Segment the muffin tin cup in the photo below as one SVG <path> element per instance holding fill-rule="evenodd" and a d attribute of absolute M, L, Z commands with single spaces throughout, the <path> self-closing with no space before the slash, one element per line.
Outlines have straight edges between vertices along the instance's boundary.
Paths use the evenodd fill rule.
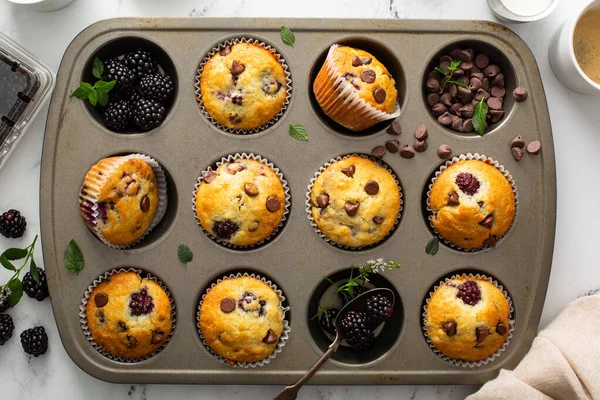
<path fill-rule="evenodd" d="M 251 153 L 238 153 L 224 157 L 219 161 L 215 163 L 215 172 L 223 163 L 230 163 L 238 159 L 246 159 L 258 161 L 267 166 L 276 173 L 282 183 L 285 197 L 285 209 L 281 220 L 279 224 L 271 233 L 268 237 L 254 244 L 245 246 L 235 245 L 213 235 L 206 230 L 202 225 L 196 211 L 196 195 L 203 178 L 204 173 L 208 172 L 213 170 L 211 166 L 201 172 L 194 187 L 195 187 L 192 199 L 192 208 L 196 221 L 204 233 L 212 240 L 220 244 L 233 249 L 250 249 L 265 244 L 282 229 L 290 210 L 291 202 L 290 188 L 287 181 L 284 177 L 282 172 L 272 163 L 266 159 L 258 155 Z"/>
<path fill-rule="evenodd" d="M 400 116 L 401 112 L 400 107 L 397 101 L 394 113 L 389 113 L 378 110 L 360 97 L 353 85 L 346 80 L 341 74 L 335 65 L 333 57 L 333 52 L 339 45 L 334 43 L 330 48 L 324 64 L 316 78 L 315 83 L 321 81 L 322 90 L 315 90 L 315 95 L 319 104 L 326 103 L 331 106 L 331 111 L 327 115 L 336 122 L 342 121 L 345 117 L 350 116 L 354 119 L 360 119 L 362 122 L 360 126 L 348 127 L 347 128 L 357 132 L 368 128 L 380 122 L 396 118 Z"/>
<path fill-rule="evenodd" d="M 428 187 L 426 205 L 430 227 L 432 228 L 438 238 L 444 242 L 448 246 L 457 250 L 465 252 L 477 252 L 490 247 L 486 246 L 480 248 L 470 249 L 465 249 L 446 240 L 435 228 L 431 220 L 431 215 L 433 211 L 430 207 L 429 201 L 433 185 L 442 172 L 451 165 L 457 162 L 467 160 L 477 160 L 488 163 L 500 171 L 509 182 L 512 188 L 515 200 L 515 216 L 511 225 L 503 236 L 497 238 L 497 244 L 509 232 L 517 217 L 518 205 L 518 194 L 515 183 L 511 174 L 505 167 L 492 158 L 482 154 L 476 153 L 475 154 L 467 153 L 454 157 L 450 160 L 449 160 L 437 170 Z"/>
<path fill-rule="evenodd" d="M 162 282 L 155 277 L 148 273 L 143 276 L 144 272 L 142 270 L 134 268 L 122 268 L 109 271 L 98 277 L 88 287 L 81 302 L 79 315 L 81 327 L 86 338 L 91 345 L 103 356 L 111 360 L 123 363 L 136 363 L 148 360 L 162 351 L 170 341 L 172 337 L 176 323 L 176 308 L 171 293 Z M 89 329 L 87 322 L 87 318 L 86 309 L 91 295 L 97 286 L 101 283 L 109 279 L 113 275 L 121 272 L 135 272 L 142 278 L 147 278 L 157 283 L 168 295 L 171 306 L 171 329 L 162 345 L 155 351 L 143 357 L 137 358 L 128 358 L 116 356 L 109 353 L 102 347 L 95 342 Z"/>
<path fill-rule="evenodd" d="M 323 240 L 332 245 L 347 250 L 361 250 L 370 248 L 378 245 L 391 236 L 399 224 L 403 209 L 403 194 L 400 182 L 395 173 L 384 163 L 376 158 L 367 156 L 363 154 L 359 154 L 353 153 L 331 159 L 326 163 L 315 173 L 313 178 L 311 178 L 310 183 L 307 188 L 305 205 L 308 218 L 313 229 Z M 378 242 L 369 245 L 352 247 L 337 243 L 328 238 L 318 227 L 312 215 L 311 193 L 316 180 L 328 167 L 334 163 L 352 156 L 358 156 L 375 162 L 386 169 L 392 176 L 399 190 L 400 201 L 398 215 L 395 223 L 386 236 Z"/>
<path fill-rule="evenodd" d="M 195 80 L 195 88 L 196 100 L 203 115 L 216 127 L 226 132 L 238 135 L 244 135 L 256 133 L 263 131 L 273 125 L 283 116 L 289 105 L 292 93 L 292 80 L 288 65 L 282 55 L 272 46 L 262 41 L 251 38 L 241 37 L 228 40 L 218 45 L 208 52 L 202 60 L 198 68 Z M 270 52 L 277 57 L 278 61 L 283 67 L 286 78 L 286 98 L 279 113 L 268 122 L 259 127 L 245 130 L 229 128 L 222 125 L 218 122 L 209 114 L 204 105 L 202 99 L 202 94 L 200 88 L 200 80 L 203 69 L 207 62 L 218 52 L 228 46 L 232 46 L 238 43 L 244 43 L 257 44 Z"/>
<path fill-rule="evenodd" d="M 468 274 L 460 274 L 454 275 L 442 281 L 431 290 L 425 302 L 426 304 L 423 308 L 422 318 L 423 323 L 422 328 L 426 340 L 433 352 L 442 359 L 454 366 L 474 368 L 483 366 L 493 361 L 503 353 L 509 345 L 512 339 L 515 328 L 515 320 L 513 319 L 514 311 L 512 300 L 502 285 L 492 278 L 479 273 L 475 274 L 470 273 Z M 427 306 L 435 291 L 442 285 L 454 279 L 461 278 L 461 277 L 478 278 L 487 280 L 498 288 L 505 296 L 510 306 L 509 319 L 509 330 L 507 338 L 501 347 L 492 355 L 480 361 L 469 361 L 457 359 L 453 359 L 440 352 L 431 341 L 427 333 L 426 327 L 424 323 L 427 312 Z"/>
<path fill-rule="evenodd" d="M 268 285 L 277 293 L 282 304 L 285 300 L 283 293 L 276 285 L 266 278 L 254 273 L 241 273 L 234 274 L 230 274 L 219 279 L 208 288 L 202 296 L 197 308 L 196 319 L 196 325 L 198 334 L 204 346 L 216 359 L 225 364 L 237 368 L 252 368 L 261 367 L 270 363 L 282 350 L 288 340 L 291 329 L 289 323 L 286 319 L 286 314 L 290 307 L 283 307 L 283 331 L 279 338 L 279 341 L 274 350 L 269 356 L 261 360 L 254 362 L 237 362 L 228 360 L 216 353 L 205 340 L 200 325 L 201 308 L 205 297 L 216 285 L 225 280 L 243 277 L 249 277 L 261 280 Z"/>
<path fill-rule="evenodd" d="M 161 165 L 155 159 L 143 154 L 130 154 L 132 155 L 123 156 L 113 163 L 110 171 L 105 174 L 96 176 L 97 190 L 88 189 L 85 194 L 79 193 L 80 211 L 81 215 L 85 218 L 86 226 L 106 245 L 115 249 L 127 249 L 141 242 L 160 222 L 166 213 L 167 207 L 167 185 L 166 176 Z M 98 195 L 103 184 L 107 182 L 109 175 L 124 162 L 133 158 L 139 159 L 150 165 L 155 175 L 157 184 L 159 202 L 157 208 L 156 213 L 151 223 L 145 233 L 137 240 L 127 245 L 116 245 L 109 242 L 102 234 L 98 226 Z M 90 206 L 83 204 L 92 204 Z M 85 217 L 93 218 L 91 220 Z"/>

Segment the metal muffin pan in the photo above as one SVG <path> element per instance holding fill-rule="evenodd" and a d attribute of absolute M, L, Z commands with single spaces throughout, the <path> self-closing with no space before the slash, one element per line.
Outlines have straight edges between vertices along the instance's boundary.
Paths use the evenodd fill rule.
<path fill-rule="evenodd" d="M 63 57 L 48 117 L 43 150 L 40 195 L 42 243 L 53 308 L 63 344 L 73 361 L 92 376 L 112 382 L 163 383 L 290 384 L 304 374 L 327 346 L 310 319 L 314 293 L 323 293 L 323 276 L 331 275 L 380 257 L 401 262 L 404 267 L 384 274 L 385 283 L 394 286 L 402 305 L 383 349 L 374 359 L 351 360 L 342 355 L 326 363 L 309 382 L 319 384 L 478 384 L 495 377 L 500 368 L 513 368 L 527 352 L 537 330 L 550 274 L 555 228 L 556 196 L 554 151 L 548 109 L 536 61 L 526 44 L 509 29 L 490 22 L 422 20 L 198 19 L 129 19 L 106 20 L 92 25 L 75 38 Z M 429 149 L 410 160 L 389 153 L 383 158 L 401 180 L 404 201 L 401 221 L 392 235 L 381 244 L 361 251 L 349 251 L 327 244 L 310 226 L 304 204 L 310 179 L 323 164 L 339 155 L 366 152 L 390 139 L 383 123 L 359 135 L 351 135 L 325 118 L 312 98 L 310 86 L 328 47 L 334 43 L 348 43 L 371 52 L 389 67 L 398 83 L 402 128 L 401 143 L 412 143 L 414 129 L 423 122 L 429 129 Z M 435 151 L 442 142 L 450 144 L 455 154 L 480 152 L 497 160 L 512 173 L 519 195 L 519 209 L 513 226 L 496 248 L 470 253 L 457 251 L 441 244 L 437 256 L 428 256 L 423 249 L 433 235 L 424 212 L 423 196 L 432 175 L 442 163 Z M 293 79 L 293 95 L 288 109 L 276 124 L 257 134 L 236 135 L 220 131 L 202 115 L 195 100 L 194 83 L 197 67 L 206 53 L 219 43 L 234 37 L 253 37 L 274 45 L 287 61 Z M 204 234 L 194 218 L 191 201 L 198 174 L 221 157 L 239 152 L 256 153 L 279 166 L 291 188 L 291 210 L 284 228 L 274 239 L 256 249 L 240 251 L 222 247 Z M 110 269 L 133 266 L 155 275 L 170 289 L 177 307 L 178 322 L 171 342 L 158 355 L 141 363 L 127 364 L 106 359 L 87 342 L 79 322 L 78 309 L 85 290 L 94 279 Z M 200 295 L 213 280 L 239 270 L 252 270 L 273 280 L 288 298 L 291 336 L 280 354 L 266 366 L 252 369 L 232 368 L 216 360 L 202 344 L 196 330 L 196 309 Z M 431 287 L 445 277 L 462 270 L 479 271 L 500 280 L 514 300 L 516 327 L 513 340 L 501 357 L 484 366 L 472 369 L 453 366 L 438 357 L 429 347 L 422 332 L 422 305 Z M 110 249 L 94 237 L 84 226 L 78 212 L 77 195 L 86 171 L 102 157 L 135 152 L 146 153 L 160 162 L 168 174 L 169 209 L 162 223 L 140 244 L 129 250 Z M 82 101 L 68 97 L 87 73 L 91 58 L 107 46 L 124 51 L 134 42 L 145 41 L 163 50 L 159 63 L 172 65 L 178 84 L 177 95 L 163 124 L 149 133 L 119 134 L 108 131 Z M 457 134 L 437 124 L 424 100 L 423 85 L 433 59 L 449 45 L 463 42 L 492 47 L 503 55 L 513 74 L 507 88 L 508 97 L 516 84 L 529 90 L 529 100 L 516 105 L 507 100 L 506 117 L 483 137 Z M 519 133 L 528 141 L 541 140 L 544 149 L 538 156 L 528 155 L 518 163 L 512 158 L 508 143 Z M 72 237 L 79 243 L 87 264 L 77 276 L 63 268 L 63 251 Z M 302 123 L 308 131 L 309 142 L 297 142 L 288 136 L 289 123 Z M 279 33 L 281 24 L 290 27 L 297 37 L 294 49 L 282 44 Z M 194 260 L 185 266 L 177 258 L 178 243 L 186 243 L 194 252 Z"/>

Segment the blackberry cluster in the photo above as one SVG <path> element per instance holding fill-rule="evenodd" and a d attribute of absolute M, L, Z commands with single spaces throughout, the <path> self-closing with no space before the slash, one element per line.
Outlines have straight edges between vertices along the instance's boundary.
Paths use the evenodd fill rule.
<path fill-rule="evenodd" d="M 374 295 L 367 300 L 366 314 L 368 323 L 370 327 L 374 329 L 382 323 L 390 318 L 393 312 L 393 305 L 389 299 L 385 297 Z"/>
<path fill-rule="evenodd" d="M 139 48 L 136 52 L 126 54 L 121 62 L 129 69 L 135 73 L 140 80 L 147 74 L 154 74 L 158 72 L 158 66 L 157 62 L 153 60 L 149 52 Z"/>
<path fill-rule="evenodd" d="M 112 130 L 117 131 L 121 131 L 125 130 L 128 126 L 131 116 L 132 112 L 131 103 L 126 100 L 117 100 L 115 101 L 111 101 L 104 110 L 103 116 L 104 116 L 106 127 Z"/>
<path fill-rule="evenodd" d="M 21 216 L 20 212 L 14 209 L 11 209 L 0 215 L 0 232 L 4 237 L 11 238 L 17 238 L 21 237 L 24 233 L 26 229 L 26 221 L 25 217 Z"/>
<path fill-rule="evenodd" d="M 175 89 L 170 77 L 166 75 L 156 74 L 148 74 L 140 80 L 140 90 L 143 96 L 148 99 L 153 99 L 162 102 L 170 101 L 174 95 Z"/>
<path fill-rule="evenodd" d="M 230 221 L 218 221 L 213 224 L 213 232 L 218 238 L 228 240 L 230 239 L 232 235 L 236 233 L 239 229 L 238 225 Z"/>
<path fill-rule="evenodd" d="M 461 191 L 471 196 L 477 193 L 480 187 L 480 182 L 473 174 L 463 172 L 458 174 L 455 181 Z"/>
<path fill-rule="evenodd" d="M 134 104 L 132 115 L 132 118 L 136 126 L 145 131 L 152 130 L 161 124 L 166 114 L 166 110 L 159 101 L 148 99 L 141 99 Z"/>
<path fill-rule="evenodd" d="M 47 284 L 47 280 L 45 271 L 38 267 L 37 269 L 40 279 L 40 283 L 37 283 L 32 276 L 30 272 L 27 272 L 24 277 L 22 283 L 24 290 L 30 298 L 34 298 L 38 301 L 42 301 L 48 297 L 49 293 Z"/>
<path fill-rule="evenodd" d="M 0 346 L 4 345 L 12 336 L 14 329 L 14 324 L 12 318 L 7 314 L 0 314 Z"/>
<path fill-rule="evenodd" d="M 116 81 L 116 83 L 113 89 L 115 93 L 126 94 L 133 88 L 137 81 L 137 76 L 117 59 L 111 59 L 104 62 L 104 73 L 102 78 L 105 82 Z"/>
<path fill-rule="evenodd" d="M 48 349 L 48 337 L 43 326 L 37 326 L 33 328 L 23 331 L 20 336 L 22 345 L 25 352 L 34 356 L 37 357 L 46 353 Z"/>
<path fill-rule="evenodd" d="M 368 324 L 366 314 L 353 311 L 349 311 L 343 318 L 340 325 L 343 337 L 348 340 L 348 342 L 354 351 L 361 352 L 374 346 L 374 335 Z"/>
<path fill-rule="evenodd" d="M 322 313 L 319 320 L 320 326 L 324 331 L 334 335 L 336 332 L 335 324 L 335 320 L 338 314 L 339 310 L 335 308 L 331 308 Z"/>
<path fill-rule="evenodd" d="M 9 300 L 11 293 L 10 289 L 6 287 L 0 289 L 0 313 L 4 312 L 10 308 L 9 301 Z"/>
<path fill-rule="evenodd" d="M 344 305 L 345 305 L 352 300 L 362 294 L 366 292 L 367 290 L 364 286 L 361 285 L 353 287 L 353 292 L 351 296 L 346 292 L 345 291 L 341 292 L 338 292 L 338 296 Z"/>
<path fill-rule="evenodd" d="M 148 293 L 147 288 L 143 288 L 139 293 L 135 293 L 131 296 L 131 300 L 129 306 L 133 315 L 138 316 L 148 314 L 153 310 L 154 306 L 153 299 Z"/>
<path fill-rule="evenodd" d="M 458 286 L 458 290 L 457 297 L 461 299 L 465 304 L 473 306 L 479 302 L 481 298 L 481 291 L 478 284 L 474 281 L 470 280 Z"/>

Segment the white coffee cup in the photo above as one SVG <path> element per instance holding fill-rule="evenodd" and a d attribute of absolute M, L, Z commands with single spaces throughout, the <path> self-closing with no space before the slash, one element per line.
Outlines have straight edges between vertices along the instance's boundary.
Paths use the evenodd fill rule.
<path fill-rule="evenodd" d="M 566 21 L 564 25 L 558 30 L 551 41 L 549 52 L 549 58 L 551 66 L 555 74 L 562 83 L 570 89 L 584 94 L 600 96 L 600 85 L 588 77 L 580 67 L 575 56 L 573 41 L 574 33 L 577 23 L 585 12 L 596 7 L 600 7 L 600 0 L 593 0 L 580 12 Z"/>
<path fill-rule="evenodd" d="M 9 2 L 32 10 L 39 11 L 53 11 L 58 10 L 65 7 L 73 2 L 75 0 L 6 0 Z"/>

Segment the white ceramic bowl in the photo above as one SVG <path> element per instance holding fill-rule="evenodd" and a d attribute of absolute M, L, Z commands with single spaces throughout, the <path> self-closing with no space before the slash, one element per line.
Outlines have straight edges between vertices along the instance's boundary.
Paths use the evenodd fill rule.
<path fill-rule="evenodd" d="M 549 52 L 549 59 L 552 69 L 559 80 L 568 88 L 581 93 L 591 95 L 600 96 L 600 85 L 589 78 L 580 67 L 576 59 L 573 46 L 573 38 L 576 25 L 582 15 L 591 8 L 600 7 L 600 0 L 593 0 L 580 12 L 566 21 L 562 27 L 557 31 L 550 43 Z"/>
<path fill-rule="evenodd" d="M 511 11 L 503 4 L 501 0 L 488 0 L 488 4 L 496 16 L 501 20 L 509 22 L 517 22 L 521 23 L 537 21 L 547 16 L 558 6 L 559 0 L 553 0 L 549 6 L 545 9 L 534 15 L 525 16 L 517 14 Z M 521 0 L 526 2 L 529 0 Z"/>
<path fill-rule="evenodd" d="M 73 2 L 75 0 L 6 0 L 9 2 L 32 10 L 39 11 L 53 11 L 58 10 L 65 7 Z"/>

